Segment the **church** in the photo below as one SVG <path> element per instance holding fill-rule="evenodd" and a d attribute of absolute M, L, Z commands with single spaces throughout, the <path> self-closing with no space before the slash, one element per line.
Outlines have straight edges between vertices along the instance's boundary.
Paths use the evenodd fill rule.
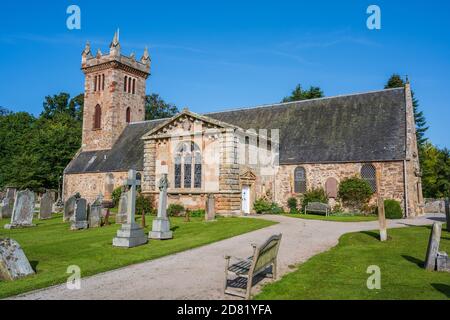
<path fill-rule="evenodd" d="M 106 55 L 99 50 L 94 56 L 88 43 L 82 53 L 82 70 L 85 75 L 85 94 L 83 115 L 82 146 L 64 171 L 63 194 L 65 199 L 77 192 L 91 202 L 101 194 L 106 204 L 111 202 L 113 189 L 121 187 L 129 169 L 136 169 L 141 176 L 142 192 L 156 206 L 159 180 L 163 174 L 168 174 L 169 186 L 168 193 L 169 203 L 178 203 L 189 209 L 204 209 L 207 196 L 215 197 L 216 213 L 226 215 L 245 215 L 253 213 L 254 200 L 264 197 L 286 208 L 288 198 L 300 195 L 313 188 L 324 188 L 330 199 L 330 205 L 336 203 L 339 184 L 343 179 L 357 175 L 366 180 L 374 191 L 373 204 L 378 196 L 399 201 L 407 218 L 423 214 L 422 187 L 410 85 L 400 88 L 309 100 L 198 114 L 185 109 L 172 118 L 145 121 L 146 80 L 150 75 L 151 60 L 147 48 L 140 60 L 133 54 L 127 56 L 122 54 L 117 33 Z"/>

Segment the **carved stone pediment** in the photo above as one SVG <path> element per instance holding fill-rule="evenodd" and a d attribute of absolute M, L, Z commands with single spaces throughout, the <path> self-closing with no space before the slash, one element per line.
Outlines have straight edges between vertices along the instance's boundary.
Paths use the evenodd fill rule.
<path fill-rule="evenodd" d="M 256 180 L 256 175 L 252 172 L 249 170 L 247 171 L 245 171 L 242 175 L 241 173 L 240 178 L 241 180 L 252 181 Z"/>

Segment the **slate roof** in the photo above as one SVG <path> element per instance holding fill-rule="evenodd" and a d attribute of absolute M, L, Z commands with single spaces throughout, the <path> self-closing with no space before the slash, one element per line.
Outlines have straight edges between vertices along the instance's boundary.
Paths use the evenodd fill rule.
<path fill-rule="evenodd" d="M 205 116 L 246 129 L 280 129 L 280 164 L 355 162 L 405 160 L 406 105 L 404 88 L 358 94 L 271 105 L 204 114 Z M 125 171 L 130 169 L 143 170 L 143 141 L 139 138 L 168 119 L 162 119 L 131 124 L 127 127 L 111 150 L 102 151 L 82 152 L 67 166 L 65 173 L 73 173 Z"/>

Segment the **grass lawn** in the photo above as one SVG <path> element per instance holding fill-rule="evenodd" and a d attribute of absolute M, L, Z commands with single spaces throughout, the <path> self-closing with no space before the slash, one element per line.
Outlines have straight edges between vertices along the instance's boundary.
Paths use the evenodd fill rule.
<path fill-rule="evenodd" d="M 268 284 L 255 299 L 296 299 L 300 300 L 317 299 L 450 299 L 450 273 L 427 272 L 421 267 L 424 262 L 431 227 L 409 227 L 400 229 L 388 229 L 389 241 L 382 243 L 377 239 L 379 232 L 364 232 L 348 234 L 341 237 L 339 244 L 330 250 L 314 257 L 298 267 L 296 271 L 288 274 L 277 282 Z M 365 272 L 370 265 L 378 265 L 381 270 L 381 290 L 368 290 L 366 284 L 367 280 L 370 275 Z M 443 230 L 442 234 L 440 251 L 450 252 L 450 233 Z"/>
<path fill-rule="evenodd" d="M 312 220 L 321 220 L 325 221 L 344 222 L 357 222 L 370 221 L 374 221 L 378 219 L 376 216 L 362 216 L 357 215 L 353 216 L 347 215 L 349 216 L 330 216 L 326 217 L 325 215 L 307 214 L 308 215 L 302 214 L 284 214 L 284 216 L 295 218 L 305 219 Z"/>
<path fill-rule="evenodd" d="M 69 223 L 62 223 L 62 215 L 58 216 L 50 220 L 42 221 L 36 220 L 37 227 L 26 229 L 6 230 L 2 227 L 8 222 L 6 218 L 0 221 L 0 238 L 9 237 L 19 242 L 37 274 L 14 282 L 0 281 L 0 298 L 2 298 L 32 290 L 66 282 L 69 275 L 65 273 L 69 265 L 78 265 L 81 269 L 81 273 L 83 277 L 168 255 L 228 238 L 272 225 L 274 222 L 258 219 L 236 218 L 225 218 L 219 217 L 217 222 L 205 222 L 200 218 L 191 218 L 191 222 L 184 222 L 184 218 L 171 218 L 172 228 L 174 232 L 174 239 L 163 241 L 152 240 L 146 245 L 130 249 L 116 248 L 112 246 L 112 240 L 115 235 L 119 225 L 111 225 L 106 227 L 79 231 L 69 231 Z M 147 226 L 151 226 L 151 218 L 147 217 Z M 151 227 L 147 227 L 147 233 Z"/>

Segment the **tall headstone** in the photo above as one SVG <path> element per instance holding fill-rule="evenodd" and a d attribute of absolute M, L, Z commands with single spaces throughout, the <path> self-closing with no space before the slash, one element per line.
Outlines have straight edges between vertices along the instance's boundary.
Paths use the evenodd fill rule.
<path fill-rule="evenodd" d="M 387 239 L 387 224 L 385 214 L 384 200 L 383 197 L 378 197 L 378 217 L 379 223 L 380 237 L 380 241 L 386 241 Z"/>
<path fill-rule="evenodd" d="M 50 219 L 52 214 L 53 204 L 54 201 L 53 196 L 50 192 L 46 192 L 41 198 L 39 212 L 39 219 L 41 220 Z"/>
<path fill-rule="evenodd" d="M 206 202 L 206 211 L 205 220 L 208 221 L 214 221 L 215 219 L 215 199 L 213 194 L 208 194 Z"/>
<path fill-rule="evenodd" d="M 87 203 L 86 199 L 80 198 L 76 200 L 75 205 L 74 213 L 70 219 L 71 223 L 71 230 L 77 230 L 86 229 L 88 228 L 87 213 Z"/>
<path fill-rule="evenodd" d="M 127 223 L 122 224 L 121 228 L 117 231 L 117 235 L 113 240 L 113 246 L 120 247 L 129 248 L 134 247 L 145 244 L 149 241 L 148 240 L 143 230 L 135 221 L 136 190 L 136 187 L 140 185 L 141 181 L 136 179 L 136 170 L 130 170 L 128 174 L 128 178 L 124 183 L 128 188 L 128 199 L 127 203 L 128 213 Z"/>
<path fill-rule="evenodd" d="M 70 221 L 71 218 L 74 214 L 75 210 L 75 206 L 77 199 L 79 199 L 81 197 L 79 193 L 76 193 L 76 194 L 68 198 L 66 202 L 64 204 L 64 212 L 63 219 L 65 222 Z"/>
<path fill-rule="evenodd" d="M 25 190 L 17 193 L 15 198 L 13 210 L 11 218 L 11 224 L 5 225 L 5 229 L 9 229 L 30 227 L 34 227 L 33 223 L 33 219 L 35 204 L 35 194 L 29 190 Z"/>
<path fill-rule="evenodd" d="M 126 192 L 122 192 L 119 202 L 118 211 L 116 215 L 116 223 L 118 224 L 122 224 L 127 223 L 127 218 L 128 212 L 127 214 L 128 208 L 128 195 Z"/>
<path fill-rule="evenodd" d="M 114 176 L 112 173 L 108 173 L 105 177 L 104 187 L 104 191 L 103 206 L 109 208 L 113 207 L 113 201 L 112 196 L 114 189 Z"/>
<path fill-rule="evenodd" d="M 16 192 L 15 188 L 8 187 L 5 192 L 4 197 L 0 203 L 0 219 L 7 218 L 11 218 L 15 199 Z"/>
<path fill-rule="evenodd" d="M 430 271 L 434 271 L 436 267 L 436 260 L 438 255 L 440 243 L 442 224 L 437 222 L 436 221 L 433 225 L 428 244 L 425 262 L 425 269 Z"/>
<path fill-rule="evenodd" d="M 450 198 L 447 198 L 445 201 L 445 206 L 446 222 L 446 228 L 449 233 L 450 231 Z"/>
<path fill-rule="evenodd" d="M 20 246 L 15 240 L 9 239 L 0 239 L 0 279 L 9 281 L 18 279 L 35 273 L 30 264 L 28 260 Z"/>
<path fill-rule="evenodd" d="M 89 228 L 94 228 L 101 227 L 101 223 L 103 207 L 103 201 L 102 197 L 98 197 L 95 201 L 95 202 L 90 205 L 89 212 L 89 220 L 88 218 L 89 224 Z"/>
<path fill-rule="evenodd" d="M 154 239 L 161 240 L 172 239 L 173 237 L 172 231 L 170 229 L 170 222 L 167 215 L 167 190 L 169 186 L 167 174 L 163 174 L 163 175 L 159 182 L 159 191 L 160 189 L 159 198 L 157 218 L 153 219 L 152 230 L 150 234 L 149 233 L 149 238 Z"/>

